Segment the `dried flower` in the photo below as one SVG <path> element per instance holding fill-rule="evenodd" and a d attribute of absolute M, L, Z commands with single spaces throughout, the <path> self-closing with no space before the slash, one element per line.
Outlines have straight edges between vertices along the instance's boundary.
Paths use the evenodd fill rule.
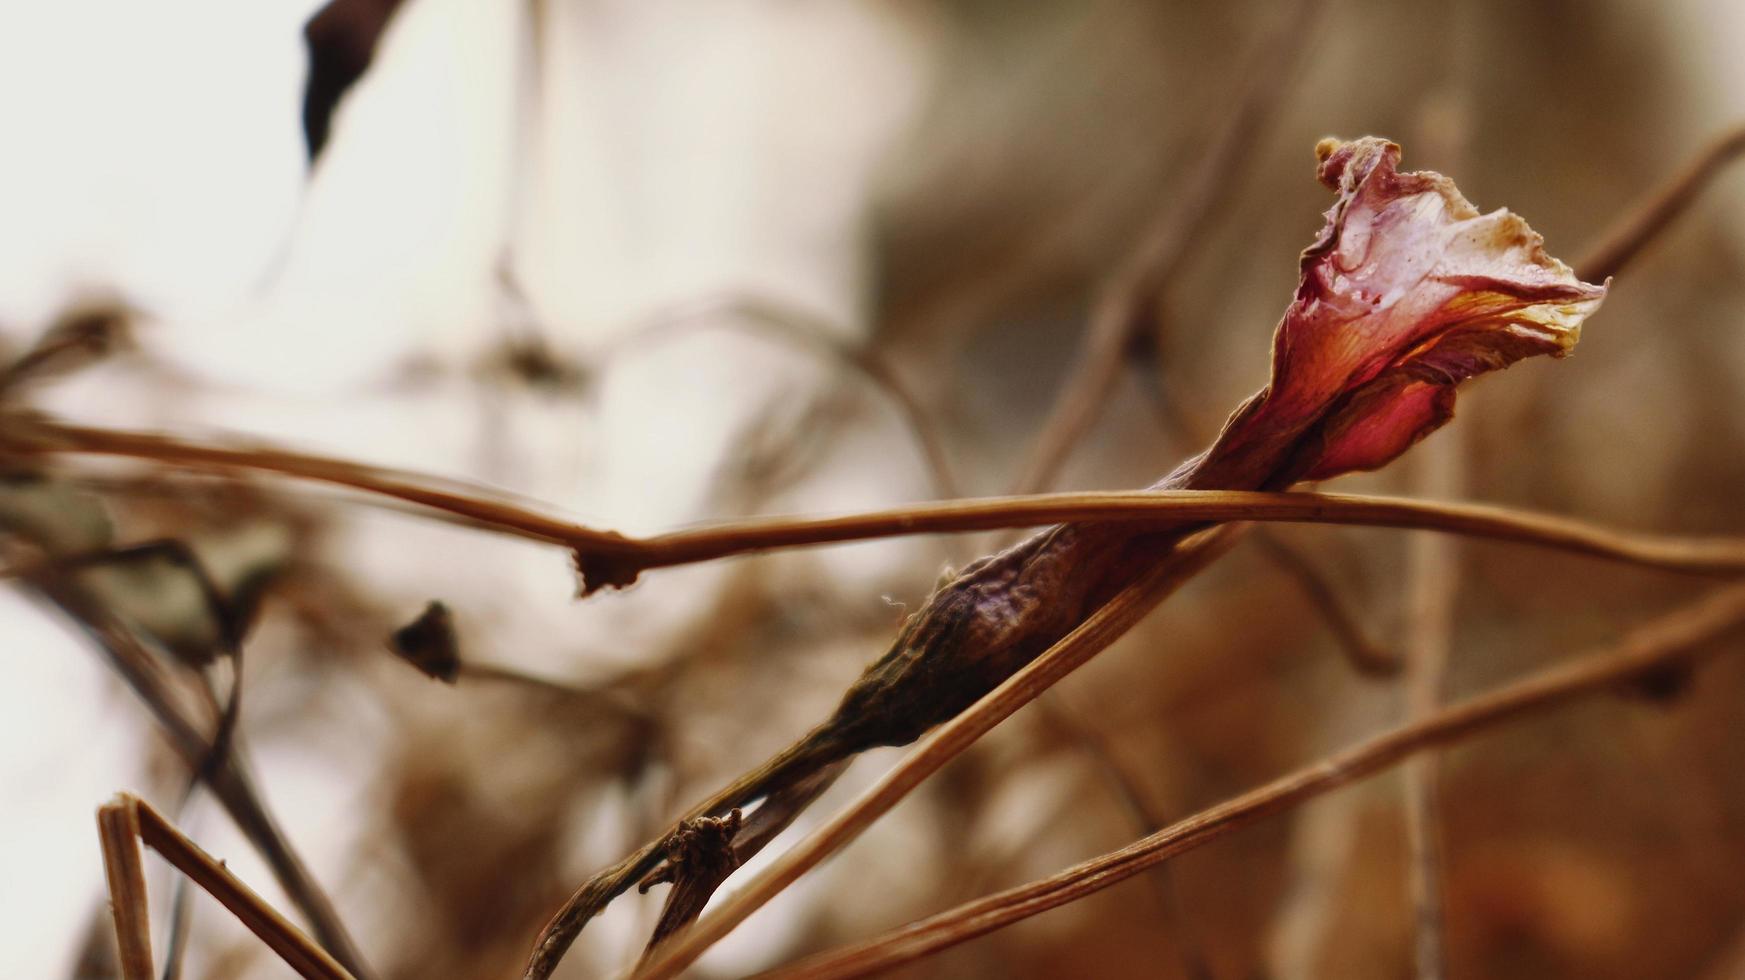
<path fill-rule="evenodd" d="M 1565 355 L 1578 339 L 1580 322 L 1601 304 L 1606 287 L 1581 283 L 1567 266 L 1544 252 L 1541 238 L 1518 216 L 1503 210 L 1481 215 L 1440 173 L 1398 173 L 1399 146 L 1373 137 L 1347 142 L 1324 140 L 1317 148 L 1320 180 L 1340 193 L 1317 240 L 1303 253 L 1298 291 L 1275 332 L 1272 382 L 1237 411 L 1209 451 L 1178 478 L 1178 486 L 1226 489 L 1276 488 L 1383 465 L 1452 417 L 1455 387 L 1462 381 L 1536 354 Z"/>
<path fill-rule="evenodd" d="M 1320 179 L 1339 194 L 1320 236 L 1303 254 L 1298 291 L 1275 332 L 1271 382 L 1236 411 L 1210 448 L 1156 484 L 1154 489 L 1271 489 L 1384 465 L 1451 417 L 1455 390 L 1462 381 L 1536 354 L 1565 355 L 1576 340 L 1580 322 L 1600 305 L 1606 287 L 1581 283 L 1565 265 L 1544 253 L 1539 236 L 1507 210 L 1481 215 L 1439 173 L 1397 173 L 1398 146 L 1366 137 L 1352 142 L 1324 141 L 1317 147 Z M 973 565 L 939 588 L 909 620 L 891 648 L 850 687 L 834 714 L 812 732 L 711 799 L 718 812 L 755 801 L 869 747 L 906 743 L 959 713 L 1065 636 L 1114 595 L 1169 556 L 1196 525 L 1162 521 L 1153 524 L 1091 523 L 1054 526 Z M 592 879 L 559 917 L 575 926 L 659 860 L 660 848 L 651 846 Z M 578 564 L 591 586 L 628 583 L 635 571 L 578 554 Z"/>
<path fill-rule="evenodd" d="M 1281 489 L 1297 482 L 1382 466 L 1449 419 L 1459 382 L 1536 354 L 1563 355 L 1574 345 L 1581 320 L 1598 308 L 1606 288 L 1581 283 L 1566 265 L 1544 253 L 1540 237 L 1510 211 L 1481 215 L 1440 173 L 1398 173 L 1399 146 L 1366 137 L 1352 142 L 1324 141 L 1317 147 L 1320 180 L 1339 194 L 1316 241 L 1302 254 L 1299 286 L 1275 333 L 1271 383 L 1235 412 L 1210 449 L 1155 485 L 1160 489 Z M 852 685 L 835 717 L 810 738 L 820 756 L 909 741 L 966 707 L 1065 635 L 1107 599 L 1165 557 L 1191 527 L 1128 524 L 1053 527 L 974 565 L 942 588 L 910 620 L 890 651 Z"/>

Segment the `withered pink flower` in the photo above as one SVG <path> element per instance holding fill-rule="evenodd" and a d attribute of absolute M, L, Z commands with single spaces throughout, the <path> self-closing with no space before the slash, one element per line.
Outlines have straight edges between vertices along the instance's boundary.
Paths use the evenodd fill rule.
<path fill-rule="evenodd" d="M 1565 355 L 1576 341 L 1581 321 L 1600 306 L 1606 287 L 1585 284 L 1543 251 L 1540 237 L 1507 210 L 1480 215 L 1439 173 L 1398 173 L 1399 147 L 1385 140 L 1366 138 L 1350 142 L 1324 141 L 1318 148 L 1320 179 L 1339 194 L 1319 238 L 1302 254 L 1299 286 L 1275 333 L 1270 383 L 1235 412 L 1211 447 L 1156 485 L 1160 488 L 1269 490 L 1384 465 L 1452 416 L 1455 388 L 1463 381 L 1537 354 Z M 903 744 L 959 713 L 1063 637 L 1109 598 L 1168 556 L 1193 527 L 1165 521 L 1152 524 L 1093 523 L 1057 525 L 967 567 L 911 616 L 889 650 L 857 679 L 829 719 L 711 801 L 724 811 L 813 777 L 827 767 L 872 746 Z M 562 915 L 558 942 L 565 944 L 582 922 L 657 862 L 662 849 L 651 846 L 589 881 Z M 585 579 L 626 584 L 636 573 L 595 556 L 577 554 Z"/>
<path fill-rule="evenodd" d="M 1275 332 L 1271 383 L 1236 412 L 1210 451 L 1173 476 L 1175 486 L 1229 489 L 1274 487 L 1383 465 L 1452 417 L 1455 387 L 1462 381 L 1536 354 L 1565 355 L 1578 339 L 1580 322 L 1601 304 L 1606 287 L 1584 284 L 1561 262 L 1545 253 L 1541 238 L 1519 217 L 1503 209 L 1481 215 L 1445 176 L 1430 172 L 1398 173 L 1399 146 L 1371 137 L 1348 142 L 1325 140 L 1317 147 L 1320 180 L 1339 194 L 1319 238 L 1303 253 L 1298 291 Z"/>
<path fill-rule="evenodd" d="M 1350 142 L 1324 141 L 1317 147 L 1320 180 L 1339 193 L 1318 239 L 1302 254 L 1299 286 L 1275 333 L 1271 383 L 1237 410 L 1209 450 L 1178 468 L 1157 487 L 1237 490 L 1270 489 L 1383 465 L 1451 417 L 1455 388 L 1464 380 L 1535 354 L 1564 355 L 1575 342 L 1581 320 L 1599 306 L 1606 288 L 1581 283 L 1567 266 L 1544 253 L 1540 237 L 1507 210 L 1482 215 L 1439 173 L 1398 173 L 1399 147 L 1383 139 L 1366 138 Z M 961 710 L 1064 635 L 1107 599 L 1168 554 L 1189 528 L 1165 522 L 1157 525 L 1088 524 L 1055 526 L 967 568 L 911 618 L 890 652 L 855 684 L 816 745 L 838 754 L 844 747 L 906 741 Z"/>

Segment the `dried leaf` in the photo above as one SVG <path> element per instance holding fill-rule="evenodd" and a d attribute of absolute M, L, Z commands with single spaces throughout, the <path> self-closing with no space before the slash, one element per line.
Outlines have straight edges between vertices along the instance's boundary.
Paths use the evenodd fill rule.
<path fill-rule="evenodd" d="M 354 84 L 359 81 L 371 65 L 380 39 L 403 0 L 331 0 L 305 24 L 304 32 L 310 68 L 304 91 L 303 126 L 309 158 L 312 163 L 318 158 L 328 140 L 332 118 L 340 102 Z"/>

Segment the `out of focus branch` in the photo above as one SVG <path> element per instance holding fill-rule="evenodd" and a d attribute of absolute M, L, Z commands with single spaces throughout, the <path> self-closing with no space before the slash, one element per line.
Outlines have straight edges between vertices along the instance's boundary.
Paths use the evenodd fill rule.
<path fill-rule="evenodd" d="M 907 963 L 1099 891 L 1170 858 L 1332 790 L 1377 773 L 1417 753 L 1444 746 L 1579 699 L 1602 693 L 1688 660 L 1699 645 L 1745 624 L 1745 584 L 1714 591 L 1699 601 L 1633 630 L 1617 646 L 1595 652 L 1365 741 L 1240 796 L 1196 814 L 1128 846 L 1033 883 L 992 895 L 844 949 L 826 952 L 764 975 L 766 980 L 821 980 L 863 976 Z M 1708 653 L 1737 652 L 1739 645 L 1714 646 Z"/>
<path fill-rule="evenodd" d="M 1745 125 L 1723 133 L 1702 150 L 1677 173 L 1647 195 L 1627 213 L 1623 215 L 1575 265 L 1576 275 L 1586 282 L 1599 282 L 1616 274 L 1687 209 L 1702 190 L 1723 170 L 1745 151 Z"/>
<path fill-rule="evenodd" d="M 1263 130 L 1308 39 L 1325 0 L 1297 0 L 1284 22 L 1255 52 L 1239 75 L 1243 84 L 1230 109 L 1221 104 L 1222 126 L 1199 156 L 1191 178 L 1166 196 L 1166 205 L 1140 237 L 1140 244 L 1110 278 L 1096 298 L 1081 355 L 1068 376 L 1014 488 L 1015 493 L 1032 493 L 1047 489 L 1072 449 L 1095 421 L 1119 375 L 1122 360 L 1196 241 L 1232 194 L 1246 154 Z"/>
<path fill-rule="evenodd" d="M 167 740 L 193 771 L 201 775 L 250 844 L 260 853 L 294 905 L 307 919 L 323 945 L 358 978 L 370 976 L 358 949 L 332 905 L 265 806 L 234 744 L 222 754 L 215 754 L 215 739 L 202 735 L 199 724 L 189 717 L 166 672 L 125 626 L 99 605 L 85 600 L 73 590 L 47 582 L 38 584 L 46 597 L 82 626 L 108 657 L 110 663 L 152 713 Z"/>
<path fill-rule="evenodd" d="M 1407 611 L 1403 650 L 1407 720 L 1415 724 L 1433 716 L 1442 702 L 1453 635 L 1454 615 L 1460 584 L 1460 553 L 1458 539 L 1419 532 L 1408 542 Z M 1441 784 L 1439 758 L 1433 755 L 1410 760 L 1406 766 L 1403 790 L 1415 941 L 1416 980 L 1443 980 L 1447 976 L 1444 886 L 1444 865 L 1441 852 Z M 1455 424 L 1418 459 L 1414 488 L 1430 494 L 1459 493 L 1464 488 L 1467 445 L 1465 429 Z"/>
<path fill-rule="evenodd" d="M 1533 545 L 1673 571 L 1718 575 L 1745 573 L 1745 538 L 1674 536 L 1621 530 L 1566 517 L 1492 505 L 1427 501 L 1372 495 L 1245 491 L 1130 491 L 1064 493 L 1002 498 L 973 498 L 824 518 L 762 518 L 637 538 L 565 521 L 534 505 L 511 502 L 478 488 L 460 489 L 442 480 L 317 456 L 264 448 L 223 448 L 151 434 L 12 418 L 0 436 L 0 452 L 22 455 L 84 454 L 126 457 L 186 467 L 265 472 L 330 483 L 384 496 L 457 517 L 484 529 L 568 547 L 599 577 L 591 585 L 628 584 L 640 571 L 771 550 L 907 535 L 1027 527 L 1067 522 L 1277 521 L 1423 529 Z"/>
<path fill-rule="evenodd" d="M 819 353 L 865 379 L 891 402 L 907 428 L 926 467 L 936 496 L 943 500 L 960 496 L 944 441 L 921 400 L 886 358 L 867 346 L 845 338 L 841 328 L 783 302 L 753 293 L 732 294 L 659 312 L 606 352 L 608 357 L 620 352 L 627 343 L 642 343 L 656 337 L 691 329 L 701 324 L 722 325 L 775 338 L 794 347 Z"/>
<path fill-rule="evenodd" d="M 1266 555 L 1273 565 L 1288 575 L 1325 624 L 1348 662 L 1358 673 L 1370 677 L 1390 677 L 1398 674 L 1401 666 L 1400 658 L 1369 636 L 1357 616 L 1324 573 L 1306 554 L 1274 533 L 1257 533 L 1252 536 L 1255 545 Z"/>

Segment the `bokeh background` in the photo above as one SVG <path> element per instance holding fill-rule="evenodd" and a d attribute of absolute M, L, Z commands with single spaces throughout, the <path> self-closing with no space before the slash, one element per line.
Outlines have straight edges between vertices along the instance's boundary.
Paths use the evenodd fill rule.
<path fill-rule="evenodd" d="M 738 515 L 851 510 L 1011 489 L 1080 348 L 1098 289 L 1184 193 L 1256 78 L 1285 62 L 1254 133 L 1214 183 L 1220 195 L 1055 488 L 1139 487 L 1167 471 L 1266 377 L 1269 336 L 1329 196 L 1312 178 L 1316 139 L 1378 133 L 1403 143 L 1406 167 L 1445 170 L 1481 208 L 1514 208 L 1571 261 L 1652 186 L 1745 115 L 1745 7 L 1729 0 L 1353 0 L 1205 3 L 710 0 L 405 0 L 312 162 L 303 130 L 309 0 L 13 3 L 0 6 L 0 334 L 8 359 L 68 329 L 104 338 L 99 355 L 6 389 L 9 401 L 87 423 L 231 434 L 503 487 L 604 527 L 645 532 Z M 577 602 L 565 555 L 296 485 L 74 462 L 8 472 L 0 515 L 14 532 L 30 506 L 121 544 L 170 536 L 188 543 L 229 589 L 256 594 L 241 734 L 264 795 L 378 970 L 387 977 L 512 976 L 545 917 L 582 878 L 820 719 L 940 574 L 994 545 L 986 535 L 817 549 L 652 573 L 636 589 Z M 1461 544 L 1437 555 L 1401 532 L 1284 527 L 1237 550 L 1056 693 L 1010 721 L 702 961 L 700 975 L 738 976 L 1060 869 L 1403 719 L 1402 680 L 1356 671 L 1276 547 L 1306 559 L 1382 649 L 1397 654 L 1422 623 L 1410 598 L 1425 561 L 1452 563 L 1445 698 L 1474 693 L 1607 640 L 1703 588 L 1693 580 L 1494 544 Z M 1451 977 L 1745 977 L 1745 665 L 1722 657 L 1669 700 L 1617 697 L 1546 714 L 1442 755 L 1440 831 Z M 1745 481 L 1745 177 L 1725 177 L 1623 273 L 1570 361 L 1525 364 L 1464 394 L 1458 421 L 1386 472 L 1341 481 L 1340 489 L 1472 497 L 1666 532 L 1739 532 Z M 1341 978 L 1414 976 L 1404 791 L 1397 772 L 1330 795 L 1098 895 L 904 969 L 903 976 Z M 94 808 L 121 788 L 150 798 L 281 909 L 286 898 L 216 805 L 199 795 L 179 807 L 188 772 L 80 632 L 24 589 L 0 598 L 0 974 L 112 976 Z M 388 655 L 383 640 L 433 598 L 452 608 L 467 661 L 495 668 L 442 686 Z M 196 899 L 186 977 L 271 977 L 287 971 L 211 901 Z M 659 905 L 660 892 L 625 899 L 582 937 L 564 975 L 603 976 L 634 957 Z M 167 661 L 178 633 L 210 629 L 170 567 L 103 586 L 160 611 L 133 621 Z M 796 829 L 830 812 L 896 756 L 864 758 Z M 871 351 L 920 410 L 913 413 L 842 351 Z M 154 918 L 166 922 L 171 875 L 153 864 Z"/>

